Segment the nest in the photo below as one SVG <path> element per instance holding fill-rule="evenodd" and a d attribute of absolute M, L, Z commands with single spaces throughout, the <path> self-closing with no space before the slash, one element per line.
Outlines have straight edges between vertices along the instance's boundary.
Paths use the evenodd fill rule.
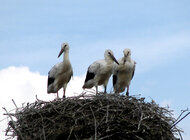
<path fill-rule="evenodd" d="M 13 118 L 16 118 L 15 122 L 13 119 L 9 122 L 6 134 L 12 137 L 17 137 L 18 140 L 70 140 L 74 139 L 79 140 L 116 140 L 114 139 L 121 140 L 174 140 L 178 139 L 174 136 L 180 131 L 176 127 L 172 127 L 175 121 L 172 112 L 166 108 L 159 107 L 154 101 L 150 102 L 145 102 L 144 98 L 133 97 L 129 96 L 128 97 L 119 95 L 107 94 L 100 94 L 96 96 L 94 95 L 86 95 L 51 101 L 47 102 L 39 100 L 24 107 L 12 114 L 8 114 Z"/>

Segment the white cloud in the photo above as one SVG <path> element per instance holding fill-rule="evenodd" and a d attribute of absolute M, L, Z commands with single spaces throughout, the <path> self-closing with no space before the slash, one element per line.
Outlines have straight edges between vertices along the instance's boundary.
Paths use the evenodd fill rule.
<path fill-rule="evenodd" d="M 0 99 L 0 120 L 4 119 L 3 113 L 5 113 L 5 111 L 1 107 L 5 107 L 8 111 L 14 109 L 15 107 L 12 101 L 10 100 L 14 99 L 18 107 L 22 106 L 22 103 L 34 102 L 36 97 L 35 96 L 37 95 L 39 99 L 44 100 L 52 100 L 56 97 L 55 94 L 47 94 L 47 76 L 43 75 L 41 75 L 37 72 L 31 72 L 28 67 L 8 67 L 8 68 L 1 70 L 0 71 L 0 92 L 1 90 Z M 84 81 L 84 76 L 76 76 L 68 85 L 66 93 L 66 97 L 76 95 L 82 93 L 82 85 Z M 5 130 L 7 126 L 8 121 L 6 118 L 4 121 L 0 121 L 0 139 L 5 139 L 4 133 L 1 132 Z M 61 98 L 62 93 L 63 93 L 61 89 L 59 92 Z"/>

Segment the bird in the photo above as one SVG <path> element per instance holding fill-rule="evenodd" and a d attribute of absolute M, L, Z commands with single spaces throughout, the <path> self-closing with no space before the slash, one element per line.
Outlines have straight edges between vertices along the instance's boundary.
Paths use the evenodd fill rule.
<path fill-rule="evenodd" d="M 73 71 L 72 66 L 69 59 L 69 44 L 67 43 L 62 43 L 60 53 L 59 51 L 58 59 L 64 52 L 64 58 L 63 62 L 58 63 L 54 65 L 48 73 L 47 89 L 47 93 L 57 93 L 57 98 L 59 98 L 58 93 L 58 92 L 63 86 L 63 98 L 65 98 L 65 94 L 67 86 L 68 83 L 73 75 Z"/>
<path fill-rule="evenodd" d="M 98 87 L 99 85 L 103 85 L 104 87 L 104 93 L 106 93 L 107 84 L 111 75 L 112 75 L 113 66 L 114 62 L 119 65 L 119 64 L 115 57 L 114 56 L 113 52 L 109 49 L 105 51 L 104 55 L 104 59 L 100 60 L 98 60 L 94 62 L 89 66 L 87 71 L 86 76 L 83 87 L 83 89 L 87 88 L 91 88 L 95 86 L 96 88 L 96 96 L 98 92 Z"/>
<path fill-rule="evenodd" d="M 131 50 L 128 48 L 127 48 L 123 50 L 124 56 L 120 59 L 118 61 L 120 65 L 114 65 L 113 72 L 113 81 L 112 79 L 113 83 L 114 91 L 115 93 L 119 93 L 124 92 L 126 87 L 127 87 L 127 90 L 126 95 L 129 96 L 129 86 L 132 79 L 134 75 L 135 71 L 136 63 L 135 61 L 131 59 Z"/>

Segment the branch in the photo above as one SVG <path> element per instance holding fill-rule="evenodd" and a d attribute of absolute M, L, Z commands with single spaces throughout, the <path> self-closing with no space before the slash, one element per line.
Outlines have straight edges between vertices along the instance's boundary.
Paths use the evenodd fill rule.
<path fill-rule="evenodd" d="M 187 111 L 189 110 L 187 109 L 185 110 L 180 110 L 182 111 L 180 115 L 178 117 L 175 122 L 177 122 L 183 114 Z"/>
<path fill-rule="evenodd" d="M 95 140 L 97 140 L 97 128 L 96 119 L 93 111 L 91 107 L 90 105 L 90 108 L 94 119 L 95 131 Z"/>
<path fill-rule="evenodd" d="M 171 129 L 175 126 L 181 121 L 185 118 L 190 114 L 190 113 L 189 111 L 186 115 L 176 122 L 172 125 L 170 129 Z"/>
<path fill-rule="evenodd" d="M 6 108 L 3 107 L 3 108 L 6 112 L 7 114 L 10 118 L 12 122 L 14 128 L 12 129 L 15 129 L 19 136 L 20 136 L 21 140 L 23 140 L 22 135 L 19 129 L 17 131 L 16 126 L 16 125 L 12 117 L 6 109 Z"/>

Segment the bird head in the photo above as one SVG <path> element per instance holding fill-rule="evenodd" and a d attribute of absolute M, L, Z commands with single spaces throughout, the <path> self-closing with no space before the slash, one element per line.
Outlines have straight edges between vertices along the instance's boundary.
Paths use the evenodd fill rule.
<path fill-rule="evenodd" d="M 127 48 L 123 50 L 124 56 L 125 57 L 130 57 L 131 55 L 131 50 L 128 48 Z"/>
<path fill-rule="evenodd" d="M 64 43 L 61 45 L 61 49 L 59 54 L 58 57 L 60 57 L 62 53 L 69 50 L 69 44 L 68 43 Z"/>
<path fill-rule="evenodd" d="M 105 51 L 104 55 L 105 59 L 110 59 L 114 61 L 119 65 L 119 64 L 115 57 L 114 56 L 113 52 L 109 49 Z"/>

